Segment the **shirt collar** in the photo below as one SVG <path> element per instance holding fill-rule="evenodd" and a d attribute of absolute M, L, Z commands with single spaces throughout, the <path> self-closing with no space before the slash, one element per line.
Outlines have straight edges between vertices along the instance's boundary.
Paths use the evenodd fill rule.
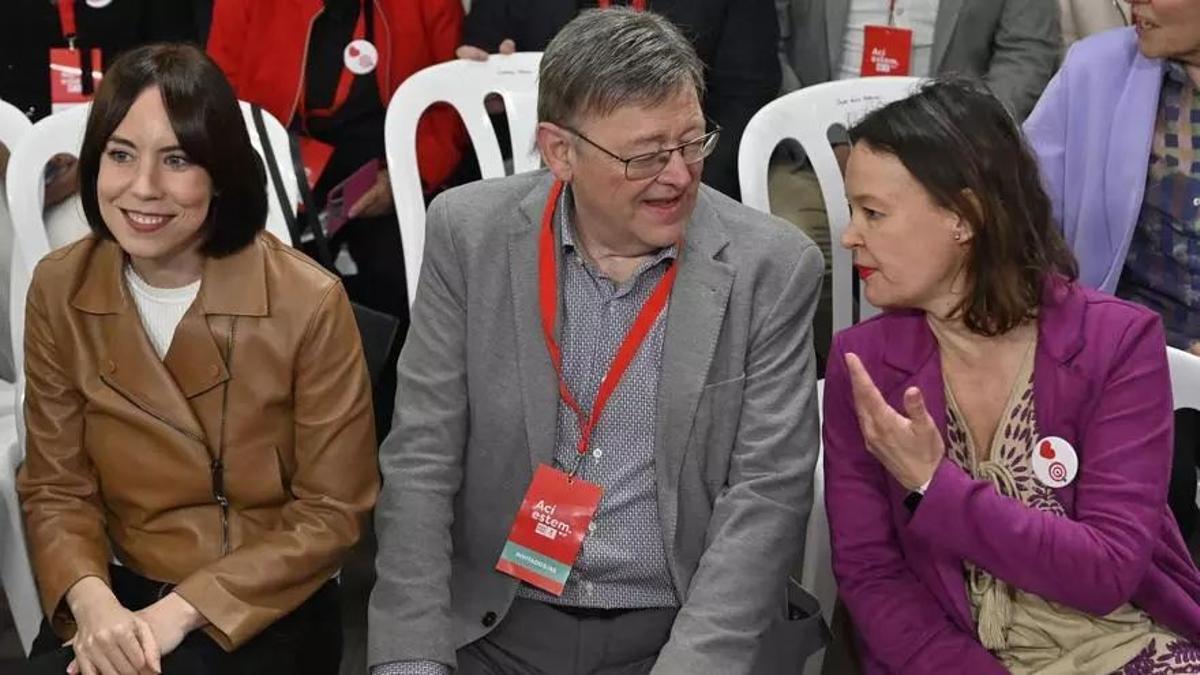
<path fill-rule="evenodd" d="M 1174 60 L 1166 60 L 1165 75 L 1166 79 L 1180 85 L 1189 86 L 1193 83 L 1184 63 Z"/>
<path fill-rule="evenodd" d="M 574 205 L 570 186 L 566 185 L 563 191 L 560 203 L 556 211 L 559 215 L 558 221 L 560 225 L 560 241 L 564 253 L 570 253 L 575 251 L 575 228 L 573 215 L 574 211 Z M 667 247 L 658 249 L 651 260 L 639 267 L 639 271 L 652 267 L 664 260 L 677 258 L 678 252 L 678 244 L 673 244 Z"/>

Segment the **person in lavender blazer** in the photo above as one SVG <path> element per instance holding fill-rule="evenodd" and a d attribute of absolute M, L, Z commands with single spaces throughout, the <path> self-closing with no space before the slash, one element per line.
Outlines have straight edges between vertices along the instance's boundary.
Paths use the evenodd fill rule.
<path fill-rule="evenodd" d="M 1039 162 L 1056 219 L 1080 263 L 1082 282 L 1154 309 L 1163 317 L 1167 344 L 1200 355 L 1200 161 L 1200 32 L 1200 3 L 1193 0 L 1135 0 L 1130 3 L 1134 26 L 1101 34 L 1076 44 L 1024 127 Z M 1200 413 L 1182 409 L 1175 417 L 1175 447 L 1172 476 L 1168 488 L 1168 502 L 1193 552 L 1200 551 L 1200 511 L 1197 507 L 1196 469 L 1200 462 Z"/>
<path fill-rule="evenodd" d="M 824 391 L 825 481 L 838 592 L 855 626 L 865 673 L 1200 673 L 1200 581 L 1164 500 L 1171 455 L 1171 393 L 1160 318 L 1147 309 L 1080 286 L 1073 257 L 1054 223 L 1034 160 L 1002 104 L 975 84 L 935 81 L 911 97 L 875 111 L 850 131 L 854 144 L 845 179 L 852 218 L 841 244 L 851 250 L 869 301 L 890 311 L 840 333 L 834 338 Z"/>

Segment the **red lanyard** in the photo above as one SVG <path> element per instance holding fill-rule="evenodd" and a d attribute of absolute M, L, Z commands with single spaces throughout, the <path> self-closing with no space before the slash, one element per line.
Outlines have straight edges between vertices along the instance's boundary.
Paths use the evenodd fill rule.
<path fill-rule="evenodd" d="M 646 11 L 647 7 L 647 0 L 632 0 L 629 6 L 631 6 L 634 10 L 639 12 Z M 608 9 L 611 5 L 611 0 L 598 0 L 598 7 L 601 9 Z"/>
<path fill-rule="evenodd" d="M 59 14 L 63 36 L 73 48 L 73 44 L 77 33 L 77 29 L 76 12 L 74 4 L 74 0 L 57 0 L 56 4 Z"/>
<path fill-rule="evenodd" d="M 563 375 L 561 350 L 555 336 L 559 299 L 559 288 L 552 217 L 565 185 L 560 181 L 555 181 L 544 209 L 539 251 L 539 297 L 543 334 L 552 363 L 558 378 L 560 398 L 575 412 L 580 425 L 580 438 L 577 450 L 581 458 L 587 454 L 591 437 L 610 396 L 614 392 L 647 336 L 666 306 L 677 274 L 678 265 L 673 261 L 642 307 L 620 346 L 603 379 L 589 415 L 585 413 L 568 388 Z"/>
<path fill-rule="evenodd" d="M 303 119 L 308 116 L 331 117 L 346 103 L 356 76 L 343 64 L 333 99 L 329 107 L 308 109 L 306 101 L 307 87 L 302 81 L 299 108 Z M 375 32 L 367 30 L 368 18 L 367 13 L 374 11 L 373 1 L 364 0 L 361 11 L 356 23 L 352 40 L 363 39 L 374 40 L 374 36 L 367 34 Z"/>

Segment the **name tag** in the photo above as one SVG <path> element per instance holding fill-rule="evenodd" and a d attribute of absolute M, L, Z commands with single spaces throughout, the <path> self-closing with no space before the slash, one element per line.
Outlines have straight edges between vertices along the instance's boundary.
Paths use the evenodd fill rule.
<path fill-rule="evenodd" d="M 549 466 L 541 465 L 537 469 L 521 505 L 495 569 L 554 595 L 561 595 L 579 552 L 602 495 L 602 488 L 595 484 L 566 474 Z"/>
<path fill-rule="evenodd" d="M 100 79 L 101 51 L 97 48 L 91 48 L 89 52 L 92 72 L 90 80 L 85 85 L 83 67 L 82 49 L 50 48 L 50 89 L 53 108 L 56 112 L 70 106 L 88 102 L 92 97 L 94 83 L 97 87 Z"/>
<path fill-rule="evenodd" d="M 863 57 L 861 67 L 861 76 L 906 76 L 910 74 L 910 70 L 913 40 L 913 33 L 912 29 L 868 24 L 865 28 Z"/>

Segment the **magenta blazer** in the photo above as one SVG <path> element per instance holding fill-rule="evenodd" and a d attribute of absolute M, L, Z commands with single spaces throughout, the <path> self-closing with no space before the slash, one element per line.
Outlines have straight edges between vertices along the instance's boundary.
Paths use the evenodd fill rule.
<path fill-rule="evenodd" d="M 1039 435 L 1066 438 L 1080 454 L 1080 468 L 1074 483 L 1056 491 L 1070 518 L 1037 511 L 996 493 L 991 483 L 974 480 L 950 460 L 943 460 L 914 516 L 902 504 L 907 493 L 864 448 L 843 355 L 856 352 L 888 402 L 902 411 L 901 395 L 908 386 L 919 387 L 936 422 L 945 434 L 945 399 L 937 345 L 921 311 L 891 311 L 835 336 L 824 389 L 824 453 L 827 506 L 838 590 L 857 628 L 866 673 L 1007 673 L 977 640 L 964 581 L 963 561 L 970 561 L 1016 587 L 1094 615 L 1105 615 L 1129 601 L 1183 637 L 1200 643 L 1200 578 L 1165 502 L 1172 452 L 1172 402 L 1163 331 L 1158 316 L 1136 305 L 1062 281 L 1048 282 L 1040 315 L 1033 384 Z"/>

